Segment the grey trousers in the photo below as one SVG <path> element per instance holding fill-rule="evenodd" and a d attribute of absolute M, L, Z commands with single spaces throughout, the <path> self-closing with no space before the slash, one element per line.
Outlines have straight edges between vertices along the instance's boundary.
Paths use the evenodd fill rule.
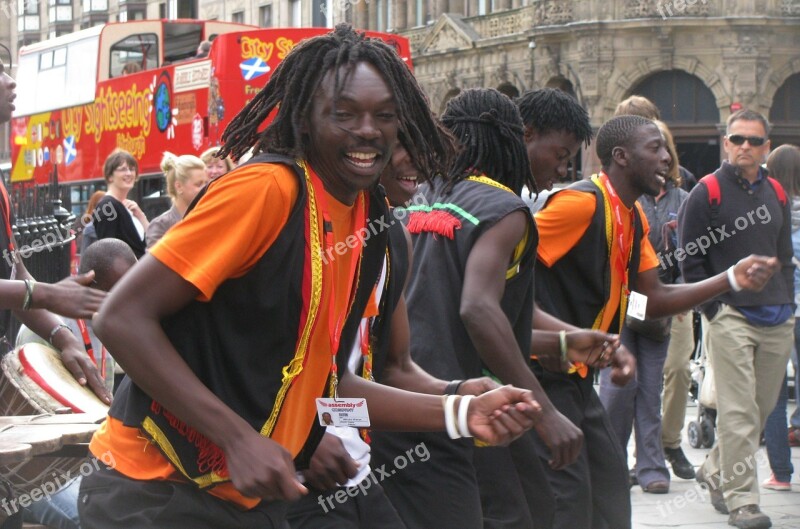
<path fill-rule="evenodd" d="M 670 481 L 670 473 L 666 466 L 663 452 L 661 428 L 661 396 L 663 369 L 669 343 L 669 339 L 659 342 L 633 332 L 625 327 L 623 331 L 621 341 L 637 359 L 637 368 L 635 377 L 624 387 L 617 386 L 610 381 L 610 367 L 601 371 L 599 397 L 605 408 L 623 452 L 627 457 L 627 447 L 632 428 L 635 424 L 636 465 L 635 470 L 640 484 L 643 488 L 655 481 Z"/>

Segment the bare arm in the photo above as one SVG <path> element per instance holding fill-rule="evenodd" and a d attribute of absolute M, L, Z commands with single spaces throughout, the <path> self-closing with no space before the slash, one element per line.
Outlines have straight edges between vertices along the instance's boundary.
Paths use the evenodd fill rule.
<path fill-rule="evenodd" d="M 26 287 L 22 280 L 33 279 L 21 260 L 14 264 L 15 278 L 20 281 L 0 281 L 0 297 L 4 307 L 12 309 L 16 317 L 38 335 L 49 340 L 54 347 L 61 352 L 61 360 L 80 385 L 88 385 L 99 398 L 107 403 L 111 403 L 111 395 L 107 389 L 97 368 L 87 354 L 82 342 L 68 330 L 57 326 L 63 322 L 53 312 L 69 317 L 80 318 L 89 318 L 100 306 L 106 295 L 105 292 L 88 287 L 94 279 L 94 272 L 75 277 L 67 278 L 55 284 L 37 283 L 33 286 L 33 292 L 30 305 L 33 310 L 21 310 L 25 295 Z"/>
<path fill-rule="evenodd" d="M 195 287 L 156 259 L 147 255 L 120 281 L 93 322 L 96 333 L 136 384 L 149 395 L 219 446 L 225 454 L 231 478 L 236 488 L 244 494 L 265 499 L 297 499 L 306 490 L 296 479 L 291 455 L 275 442 L 262 436 L 207 388 L 190 369 L 168 339 L 159 323 L 162 318 L 175 313 L 195 299 L 199 293 Z"/>
<path fill-rule="evenodd" d="M 674 315 L 688 310 L 732 289 L 725 271 L 714 276 L 696 283 L 665 285 L 658 279 L 657 268 L 638 273 L 638 289 L 648 297 L 647 314 L 648 318 L 656 318 Z M 781 264 L 777 258 L 751 255 L 739 261 L 734 268 L 734 274 L 739 285 L 743 288 L 756 291 L 761 290 L 774 273 L 780 270 Z"/>
<path fill-rule="evenodd" d="M 515 339 L 511 326 L 500 305 L 505 287 L 505 271 L 514 248 L 524 235 L 527 221 L 525 212 L 518 211 L 508 215 L 484 233 L 475 244 L 466 265 L 460 313 L 472 341 L 485 364 L 505 383 L 530 390 L 542 407 L 542 419 L 536 426 L 536 430 L 551 450 L 553 458 L 551 464 L 557 469 L 574 461 L 579 454 L 582 438 L 581 431 L 557 411 L 550 401 L 530 368 L 527 360 L 528 352 L 523 356 Z"/>

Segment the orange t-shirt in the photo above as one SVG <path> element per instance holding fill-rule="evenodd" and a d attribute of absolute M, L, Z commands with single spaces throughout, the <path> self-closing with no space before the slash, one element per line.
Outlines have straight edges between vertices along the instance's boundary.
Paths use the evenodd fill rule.
<path fill-rule="evenodd" d="M 538 259 L 547 266 L 551 267 L 577 244 L 590 225 L 596 209 L 596 199 L 594 194 L 567 189 L 559 192 L 549 200 L 547 206 L 535 214 L 535 218 L 539 234 Z M 604 316 L 599 329 L 607 332 L 619 309 L 623 278 L 617 269 L 612 266 L 610 296 L 605 306 Z M 639 273 L 659 266 L 658 259 L 648 237 L 649 225 L 640 205 L 636 203 L 635 207 L 639 209 L 639 215 L 643 223 L 643 234 L 641 243 Z M 631 209 L 627 209 L 623 219 L 624 239 L 630 241 L 633 215 Z M 618 244 L 611 244 L 610 262 L 615 262 L 620 250 Z"/>
<path fill-rule="evenodd" d="M 249 164 L 232 172 L 213 185 L 189 215 L 170 230 L 151 250 L 152 255 L 199 290 L 198 301 L 209 301 L 219 285 L 229 278 L 240 277 L 257 263 L 284 227 L 299 193 L 299 186 L 291 168 L 278 164 Z M 296 456 L 303 445 L 316 414 L 313 396 L 323 396 L 331 365 L 329 313 L 346 315 L 351 291 L 350 264 L 356 256 L 354 251 L 347 251 L 323 264 L 325 277 L 319 311 L 312 332 L 303 370 L 294 381 L 283 405 L 283 410 L 271 437 Z M 120 420 L 109 417 L 97 431 L 90 444 L 90 451 L 97 456 L 112 457 L 117 471 L 133 479 L 144 480 L 184 479 L 154 445 L 135 427 L 125 427 Z M 344 242 L 355 230 L 354 207 L 345 205 L 325 193 L 333 228 L 333 243 Z M 247 508 L 255 507 L 261 500 L 241 495 L 229 481 L 208 490 L 212 494 Z M 323 220 L 320 214 L 319 225 L 321 234 Z M 335 287 L 335 300 L 330 296 Z"/>

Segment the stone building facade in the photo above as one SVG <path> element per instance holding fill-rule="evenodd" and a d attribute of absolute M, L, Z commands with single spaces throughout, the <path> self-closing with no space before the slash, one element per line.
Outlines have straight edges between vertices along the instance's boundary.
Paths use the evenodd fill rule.
<path fill-rule="evenodd" d="M 768 115 L 774 124 L 773 144 L 800 142 L 800 0 L 0 0 L 0 17 L 4 17 L 3 5 L 9 8 L 11 25 L 0 24 L 0 42 L 8 42 L 14 54 L 18 44 L 110 20 L 192 17 L 240 22 L 260 26 L 330 26 L 344 20 L 360 28 L 397 32 L 411 40 L 415 72 L 437 112 L 448 99 L 466 87 L 495 87 L 513 96 L 535 87 L 555 86 L 574 94 L 589 112 L 596 128 L 612 115 L 617 102 L 634 93 L 653 98 L 676 137 L 683 164 L 700 174 L 719 164 L 720 137 L 732 108 L 749 107 Z M 583 172 L 597 169 L 590 151 L 583 156 Z"/>
<path fill-rule="evenodd" d="M 411 40 L 415 72 L 437 111 L 448 99 L 466 87 L 494 87 L 512 95 L 543 86 L 559 87 L 574 94 L 589 112 L 594 126 L 598 127 L 612 115 L 618 102 L 633 93 L 653 98 L 676 137 L 683 164 L 701 175 L 718 166 L 725 121 L 735 108 L 748 107 L 767 115 L 773 123 L 773 146 L 788 142 L 800 144 L 800 0 L 534 0 L 523 5 L 514 0 L 495 0 L 496 10 L 486 15 L 477 14 L 482 0 L 438 0 L 397 3 L 394 29 Z M 374 4 L 360 1 L 349 15 L 358 26 L 369 27 Z M 419 8 L 434 15 L 433 23 L 413 28 Z M 584 156 L 584 173 L 598 169 L 591 152 Z"/>

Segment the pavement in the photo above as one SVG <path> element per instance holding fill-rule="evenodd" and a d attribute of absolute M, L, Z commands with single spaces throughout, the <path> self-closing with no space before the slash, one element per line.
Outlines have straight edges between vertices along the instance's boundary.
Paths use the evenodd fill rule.
<path fill-rule="evenodd" d="M 672 528 L 695 529 L 731 529 L 727 522 L 728 516 L 717 513 L 711 505 L 707 492 L 693 480 L 685 480 L 672 476 L 670 492 L 664 495 L 645 494 L 639 486 L 634 486 L 631 491 L 634 529 Z M 796 472 L 792 477 L 793 490 L 789 492 L 778 492 L 761 488 L 761 508 L 772 520 L 772 527 L 776 529 L 800 529 L 800 446 L 792 449 L 792 462 Z M 684 440 L 682 447 L 687 457 L 697 468 L 703 461 L 709 449 L 694 449 L 688 445 L 685 427 L 683 432 Z M 770 471 L 765 450 L 762 446 L 757 455 L 759 484 L 770 476 Z M 687 409 L 686 424 L 697 418 L 697 407 L 691 402 Z M 788 413 L 791 414 L 796 404 L 790 401 Z M 632 441 L 627 452 L 632 455 L 634 450 Z"/>

